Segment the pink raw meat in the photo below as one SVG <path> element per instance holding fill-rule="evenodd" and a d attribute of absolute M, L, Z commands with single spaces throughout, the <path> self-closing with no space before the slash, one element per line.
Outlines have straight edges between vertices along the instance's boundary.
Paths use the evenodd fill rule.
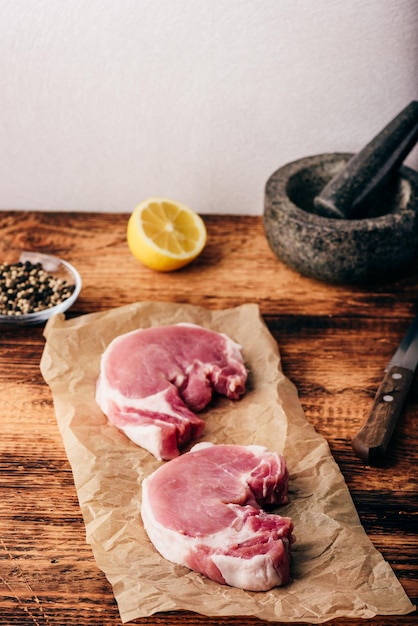
<path fill-rule="evenodd" d="M 264 591 L 289 582 L 290 544 L 294 541 L 292 520 L 261 510 L 287 503 L 288 473 L 283 457 L 261 446 L 217 445 L 201 443 L 194 446 L 191 451 L 161 466 L 143 482 L 141 515 L 149 538 L 159 553 L 169 561 L 186 566 L 220 583 L 253 591 Z"/>
<path fill-rule="evenodd" d="M 225 335 L 191 324 L 177 324 L 136 330 L 119 336 L 112 341 L 102 355 L 99 376 L 96 389 L 96 401 L 109 420 L 138 445 L 148 450 L 159 459 L 167 460 L 178 456 L 179 450 L 202 434 L 205 423 L 195 414 L 210 403 L 214 391 L 235 400 L 244 395 L 247 372 L 242 359 L 239 345 Z"/>

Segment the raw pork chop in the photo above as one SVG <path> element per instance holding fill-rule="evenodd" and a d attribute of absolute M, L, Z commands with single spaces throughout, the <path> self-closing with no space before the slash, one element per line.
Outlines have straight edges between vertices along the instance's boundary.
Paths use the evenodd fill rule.
<path fill-rule="evenodd" d="M 99 377 L 96 390 L 96 401 L 109 420 L 138 445 L 148 450 L 159 459 L 168 460 L 178 455 L 180 449 L 200 435 L 205 423 L 195 413 L 203 409 L 211 400 L 213 391 L 236 400 L 244 393 L 247 374 L 238 345 L 225 335 L 191 324 L 178 324 L 136 330 L 117 337 L 109 345 L 102 356 Z"/>
<path fill-rule="evenodd" d="M 218 445 L 201 443 L 194 446 L 191 451 L 161 466 L 143 482 L 141 512 L 145 529 L 154 546 L 163 557 L 172 562 L 186 566 L 220 583 L 253 591 L 263 591 L 289 582 L 290 545 L 294 540 L 292 533 L 293 525 L 289 518 L 265 512 L 261 508 L 268 508 L 288 502 L 288 473 L 283 457 L 260 446 Z"/>

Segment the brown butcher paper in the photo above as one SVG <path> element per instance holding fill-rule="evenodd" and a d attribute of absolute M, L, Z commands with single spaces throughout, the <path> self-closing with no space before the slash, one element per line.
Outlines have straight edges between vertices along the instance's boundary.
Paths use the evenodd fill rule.
<path fill-rule="evenodd" d="M 257 304 L 247 304 L 233 309 L 213 311 L 190 305 L 144 302 L 68 320 L 61 314 L 50 320 L 45 327 L 46 344 L 41 362 L 41 371 L 52 392 L 57 421 L 72 470 L 86 529 L 87 540 L 92 547 L 96 562 L 111 583 L 123 622 L 165 611 L 187 610 L 210 616 L 255 616 L 266 621 L 320 623 L 337 617 L 369 618 L 375 615 L 403 615 L 414 609 L 389 565 L 371 543 L 362 527 L 344 480 L 324 440 L 306 420 L 295 388 L 282 372 L 277 344 L 261 318 Z M 172 564 L 158 554 L 145 533 L 140 514 L 142 480 L 163 463 L 135 444 L 109 423 L 95 402 L 95 388 L 102 353 L 113 338 L 130 330 L 189 321 L 226 334 L 240 344 L 249 375 L 247 394 L 237 402 L 219 396 L 199 415 L 207 422 L 201 440 L 217 443 L 258 444 L 284 454 L 290 474 L 290 503 L 276 511 L 293 519 L 296 542 L 292 547 L 291 584 L 264 592 L 249 592 L 216 583 L 184 567 Z"/>

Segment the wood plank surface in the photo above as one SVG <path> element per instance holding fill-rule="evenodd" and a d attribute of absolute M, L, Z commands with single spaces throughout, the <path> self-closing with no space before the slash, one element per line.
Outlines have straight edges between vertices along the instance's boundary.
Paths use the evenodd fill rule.
<path fill-rule="evenodd" d="M 278 260 L 267 246 L 261 217 L 205 216 L 209 241 L 201 256 L 190 266 L 176 273 L 157 274 L 141 266 L 131 255 L 126 244 L 127 215 L 0 211 L 1 253 L 3 259 L 11 249 L 29 249 L 59 255 L 74 264 L 82 275 L 84 289 L 69 315 L 74 316 L 145 300 L 191 303 L 217 310 L 255 301 L 279 346 L 284 373 L 296 384 L 307 418 L 326 439 L 346 480 L 362 522 L 372 542 L 391 565 L 413 603 L 418 604 L 418 382 L 415 378 L 404 412 L 393 437 L 387 460 L 379 467 L 365 467 L 353 454 L 349 441 L 365 420 L 385 366 L 418 309 L 418 260 L 396 281 L 365 287 L 333 286 L 300 276 Z M 115 625 L 121 623 L 111 587 L 95 563 L 90 547 L 85 543 L 85 532 L 70 468 L 56 424 L 51 395 L 38 369 L 44 343 L 41 327 L 15 329 L 4 326 L 0 328 L 0 498 L 0 624 L 6 626 L 47 625 Z M 133 621 L 137 624 L 255 626 L 262 623 L 258 619 L 225 617 L 213 619 L 186 612 L 174 612 Z M 401 617 L 375 617 L 370 624 L 418 624 L 416 613 Z M 339 619 L 327 622 L 336 626 L 365 624 L 364 620 Z"/>

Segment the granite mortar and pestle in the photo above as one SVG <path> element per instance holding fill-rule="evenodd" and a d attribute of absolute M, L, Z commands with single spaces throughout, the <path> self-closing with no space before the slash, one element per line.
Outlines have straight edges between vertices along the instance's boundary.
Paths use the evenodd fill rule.
<path fill-rule="evenodd" d="M 264 228 L 270 247 L 277 256 L 296 271 L 313 278 L 334 283 L 366 284 L 396 278 L 414 258 L 418 250 L 418 172 L 401 164 L 418 140 L 418 101 L 412 101 L 358 153 L 332 153 L 315 155 L 292 162 L 274 172 L 268 180 L 265 189 Z"/>

